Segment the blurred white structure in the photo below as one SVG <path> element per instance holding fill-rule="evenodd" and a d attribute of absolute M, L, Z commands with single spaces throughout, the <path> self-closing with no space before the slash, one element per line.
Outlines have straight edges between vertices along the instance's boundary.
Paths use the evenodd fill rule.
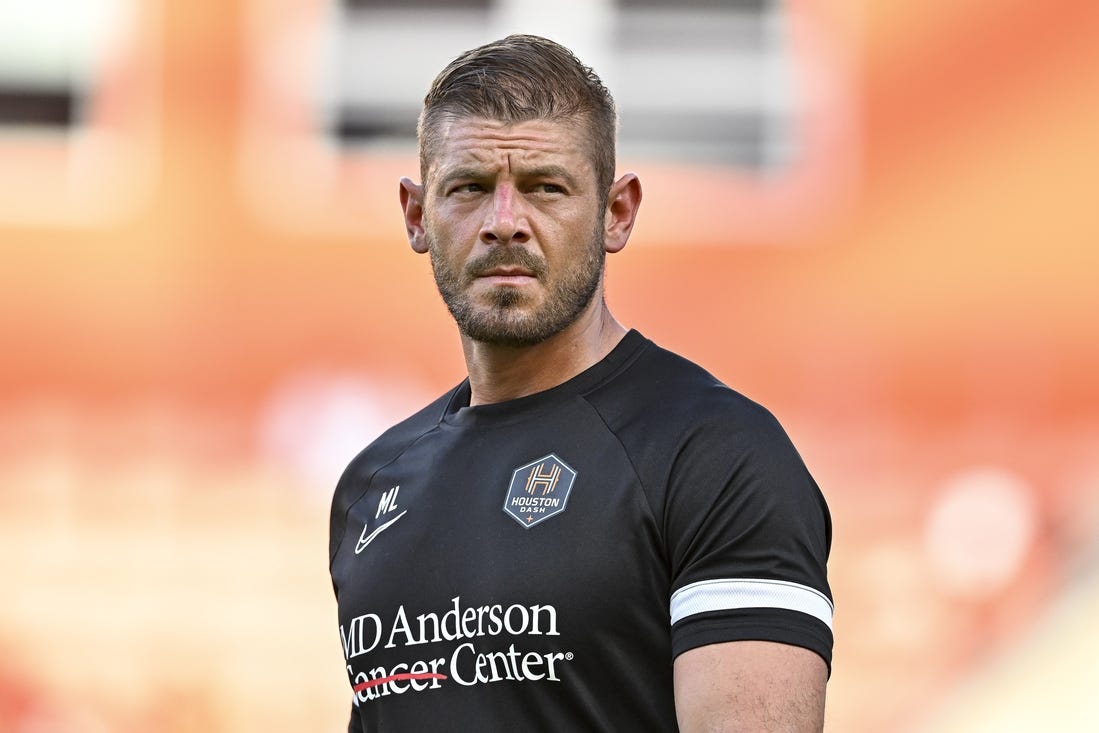
<path fill-rule="evenodd" d="M 153 30 L 159 22 L 161 0 L 43 0 L 32 2 L 0 0 L 0 161 L 0 224 L 100 227 L 130 213 L 153 188 L 159 164 L 158 36 Z"/>
<path fill-rule="evenodd" d="M 952 596 L 973 599 L 983 599 L 1004 591 L 1013 582 L 1031 547 L 1037 531 L 1038 511 L 1033 490 L 1020 478 L 1004 468 L 992 466 L 974 468 L 955 475 L 943 485 L 930 513 L 924 532 L 925 551 L 940 587 Z"/>
<path fill-rule="evenodd" d="M 535 32 L 563 43 L 597 71 L 614 94 L 622 116 L 621 145 L 623 154 L 760 169 L 780 168 L 796 154 L 798 99 L 783 4 L 775 0 L 576 0 L 549 4 L 525 0 L 342 0 L 334 5 L 320 102 L 330 132 L 345 145 L 410 147 L 414 142 L 414 121 L 433 75 L 461 52 L 512 32 Z"/>

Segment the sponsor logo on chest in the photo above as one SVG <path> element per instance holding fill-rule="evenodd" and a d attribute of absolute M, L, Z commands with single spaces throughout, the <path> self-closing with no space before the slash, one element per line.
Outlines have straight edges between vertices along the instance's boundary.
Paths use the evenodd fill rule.
<path fill-rule="evenodd" d="M 467 687 L 504 682 L 560 682 L 562 673 L 574 657 L 572 651 L 558 651 L 556 641 L 559 636 L 557 610 L 552 604 L 503 604 L 467 605 L 460 596 L 454 596 L 445 612 L 429 611 L 417 614 L 400 605 L 394 615 L 386 617 L 373 612 L 359 615 L 339 627 L 355 705 L 394 695 L 438 689 L 449 684 Z M 369 660 L 375 650 L 396 650 L 400 661 L 384 664 Z M 450 648 L 439 654 L 441 644 Z"/>

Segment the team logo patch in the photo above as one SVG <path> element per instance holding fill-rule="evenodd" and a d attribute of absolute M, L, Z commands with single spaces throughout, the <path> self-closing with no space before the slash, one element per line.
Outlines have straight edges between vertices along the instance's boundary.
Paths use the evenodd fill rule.
<path fill-rule="evenodd" d="M 564 511 L 577 473 L 553 453 L 516 469 L 513 473 L 503 508 L 506 513 L 527 529 Z"/>

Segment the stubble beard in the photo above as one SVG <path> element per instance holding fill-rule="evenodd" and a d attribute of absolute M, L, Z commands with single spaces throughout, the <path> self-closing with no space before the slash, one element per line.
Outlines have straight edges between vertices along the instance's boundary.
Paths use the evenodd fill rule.
<path fill-rule="evenodd" d="M 605 262 L 605 254 L 602 228 L 597 227 L 580 261 L 550 281 L 545 262 L 519 245 L 500 245 L 457 268 L 452 266 L 439 251 L 436 240 L 428 233 L 427 238 L 434 277 L 441 296 L 462 334 L 471 339 L 488 344 L 517 347 L 535 345 L 559 333 L 576 321 L 598 292 Z M 531 272 L 546 289 L 544 302 L 532 310 L 527 306 L 529 298 L 518 289 L 509 287 L 495 288 L 477 302 L 470 295 L 469 288 L 478 274 L 502 266 L 519 266 Z"/>

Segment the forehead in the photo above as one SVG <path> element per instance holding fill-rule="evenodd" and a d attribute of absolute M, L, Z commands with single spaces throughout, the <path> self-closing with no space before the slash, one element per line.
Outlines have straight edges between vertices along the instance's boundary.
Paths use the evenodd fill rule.
<path fill-rule="evenodd" d="M 590 148 L 586 128 L 577 121 L 534 120 L 512 123 L 480 118 L 459 118 L 441 122 L 427 174 L 432 178 L 449 170 L 474 166 L 491 169 L 537 166 L 549 163 L 566 167 L 578 176 L 594 171 L 590 156 Z"/>

